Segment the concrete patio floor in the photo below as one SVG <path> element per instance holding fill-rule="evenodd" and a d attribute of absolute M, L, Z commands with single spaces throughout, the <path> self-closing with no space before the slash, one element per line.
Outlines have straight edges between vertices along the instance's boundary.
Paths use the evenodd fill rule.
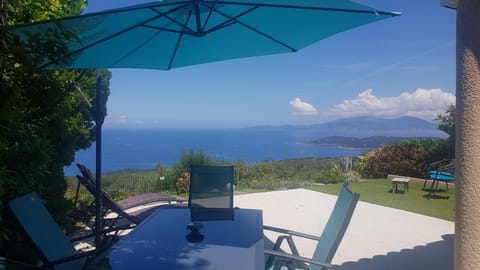
<path fill-rule="evenodd" d="M 454 223 L 401 210 L 385 207 L 359 201 L 350 224 L 332 262 L 335 270 L 395 270 L 399 269 L 420 270 L 430 269 L 441 270 L 453 270 L 454 245 Z M 234 205 L 243 208 L 263 209 L 263 221 L 265 225 L 286 228 L 315 235 L 320 235 L 334 205 L 336 196 L 303 189 L 288 190 L 236 195 L 234 201 Z M 294 239 L 301 254 L 307 257 L 311 257 L 316 243 L 301 239 Z M 270 232 L 265 232 L 268 238 L 275 242 L 276 235 Z"/>

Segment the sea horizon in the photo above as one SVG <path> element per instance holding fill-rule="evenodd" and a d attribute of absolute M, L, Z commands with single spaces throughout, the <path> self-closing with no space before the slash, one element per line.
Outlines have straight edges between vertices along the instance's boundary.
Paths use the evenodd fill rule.
<path fill-rule="evenodd" d="M 292 131 L 268 131 L 251 128 L 158 128 L 133 129 L 107 128 L 103 130 L 102 145 L 102 172 L 107 172 L 128 169 L 154 169 L 158 163 L 169 166 L 179 161 L 183 153 L 189 151 L 202 151 L 210 157 L 218 161 L 232 162 L 243 161 L 247 163 L 256 163 L 264 161 L 274 161 L 299 158 L 357 156 L 365 153 L 369 149 L 351 149 L 333 145 L 322 145 L 303 143 L 315 137 Z M 83 164 L 92 169 L 95 169 L 95 143 L 89 149 L 77 151 L 73 164 L 64 168 L 65 175 L 70 176 L 78 174 L 78 170 L 74 164 L 79 163 Z"/>

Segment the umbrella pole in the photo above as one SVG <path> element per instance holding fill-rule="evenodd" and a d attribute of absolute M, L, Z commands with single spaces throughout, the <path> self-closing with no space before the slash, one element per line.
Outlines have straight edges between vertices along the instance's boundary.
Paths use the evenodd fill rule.
<path fill-rule="evenodd" d="M 95 129 L 96 151 L 96 174 L 95 207 L 96 205 L 95 214 L 95 245 L 98 249 L 101 243 L 101 239 L 102 219 L 103 219 L 102 212 L 102 201 L 101 178 L 101 168 L 102 164 L 101 160 L 102 156 L 102 128 L 103 122 L 102 103 L 103 97 L 101 79 L 101 75 L 99 70 L 97 70 L 96 89 L 95 117 Z"/>

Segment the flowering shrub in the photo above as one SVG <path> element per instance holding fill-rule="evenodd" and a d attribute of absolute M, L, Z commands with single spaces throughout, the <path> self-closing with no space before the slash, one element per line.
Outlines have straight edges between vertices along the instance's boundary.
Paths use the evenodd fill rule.
<path fill-rule="evenodd" d="M 347 179 L 347 181 L 351 182 L 355 182 L 359 181 L 361 176 L 359 172 L 355 171 L 351 171 L 353 170 L 346 172 L 345 175 Z"/>
<path fill-rule="evenodd" d="M 190 184 L 190 172 L 182 172 L 177 180 L 177 181 L 176 185 L 179 191 L 183 193 L 183 192 L 188 193 Z"/>
<path fill-rule="evenodd" d="M 434 159 L 438 143 L 434 142 L 430 144 L 434 146 L 427 145 L 424 141 L 406 141 L 383 146 L 377 150 L 366 155 L 362 160 L 361 166 L 359 168 L 363 176 L 367 178 L 386 178 L 388 174 L 393 174 L 414 177 L 423 178 L 429 163 Z"/>

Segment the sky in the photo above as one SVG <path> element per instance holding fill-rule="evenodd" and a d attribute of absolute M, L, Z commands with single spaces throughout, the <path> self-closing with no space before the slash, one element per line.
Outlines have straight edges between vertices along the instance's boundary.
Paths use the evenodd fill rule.
<path fill-rule="evenodd" d="M 386 118 L 413 116 L 431 121 L 455 102 L 455 11 L 440 6 L 440 0 L 360 0 L 356 2 L 384 10 L 402 12 L 399 16 L 355 28 L 320 41 L 295 53 L 282 54 L 231 60 L 173 69 L 168 71 L 137 69 L 110 69 L 112 76 L 110 83 L 111 92 L 107 105 L 107 115 L 104 128 L 237 128 L 264 125 L 304 125 L 322 123 L 341 118 L 360 116 L 372 116 Z M 89 0 L 85 13 L 152 1 L 148 0 Z"/>

